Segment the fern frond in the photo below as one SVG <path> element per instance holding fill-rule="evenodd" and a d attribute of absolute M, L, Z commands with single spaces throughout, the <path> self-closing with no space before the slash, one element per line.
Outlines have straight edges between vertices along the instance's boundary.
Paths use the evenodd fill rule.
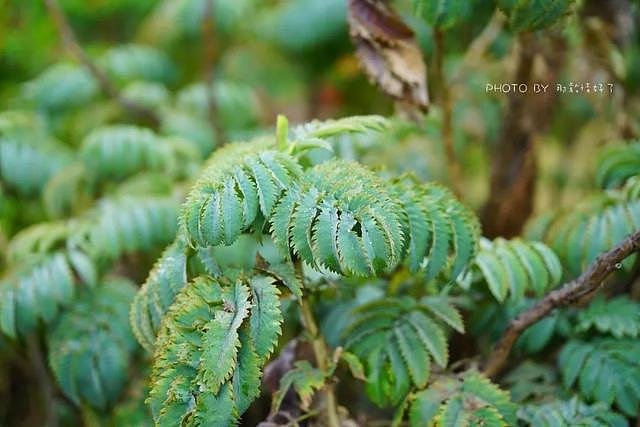
<path fill-rule="evenodd" d="M 311 403 L 312 398 L 315 391 L 323 387 L 326 379 L 326 373 L 320 369 L 312 367 L 308 361 L 297 361 L 294 368 L 285 373 L 280 380 L 280 386 L 273 398 L 271 413 L 276 413 L 279 409 L 284 398 L 288 390 L 292 387 L 296 392 L 300 398 L 301 406 L 303 410 L 308 410 Z"/>
<path fill-rule="evenodd" d="M 93 99 L 98 93 L 98 85 L 88 71 L 79 65 L 68 63 L 59 63 L 51 66 L 34 79 L 24 84 L 24 98 L 34 103 L 37 108 L 51 114 L 63 112 L 70 109 L 84 105 Z"/>
<path fill-rule="evenodd" d="M 171 95 L 170 94 L 166 87 L 161 84 L 144 81 L 134 81 L 130 83 L 123 89 L 122 94 L 126 99 L 143 106 L 151 110 L 161 110 L 168 107 Z"/>
<path fill-rule="evenodd" d="M 637 416 L 640 409 L 640 360 L 637 356 L 640 352 L 640 341 L 633 339 L 622 339 L 618 340 L 606 338 L 589 341 L 572 340 L 567 343 L 559 354 L 558 363 L 562 376 L 564 385 L 568 388 L 575 386 L 579 391 L 580 396 L 587 401 L 597 401 L 609 405 L 614 403 L 622 412 L 631 417 Z"/>
<path fill-rule="evenodd" d="M 292 136 L 294 140 L 303 141 L 301 140 L 320 138 L 322 139 L 349 133 L 363 133 L 373 131 L 384 131 L 389 125 L 388 120 L 382 116 L 372 115 L 367 116 L 352 116 L 334 120 L 319 121 L 315 120 L 296 127 L 292 130 Z"/>
<path fill-rule="evenodd" d="M 621 338 L 626 336 L 630 338 L 636 338 L 640 333 L 640 303 L 634 302 L 625 296 L 622 296 L 606 300 L 602 297 L 594 299 L 588 307 L 578 313 L 578 319 L 577 330 L 583 332 L 595 329 L 599 332 L 611 335 L 617 338 Z"/>
<path fill-rule="evenodd" d="M 138 80 L 165 83 L 169 83 L 175 79 L 177 72 L 175 65 L 172 62 L 164 53 L 152 47 L 148 46 L 130 44 L 111 48 L 98 59 L 99 66 L 114 80 L 120 82 L 128 82 Z"/>
<path fill-rule="evenodd" d="M 95 268 L 91 260 L 82 251 L 72 249 L 67 251 L 58 251 L 48 254 L 32 255 L 8 272 L 0 281 L 0 331 L 11 337 L 28 334 L 37 326 L 39 319 L 46 323 L 53 320 L 60 307 L 69 304 L 72 300 L 75 293 L 75 286 L 81 281 L 88 285 L 93 285 L 96 275 Z"/>
<path fill-rule="evenodd" d="M 410 425 L 416 427 L 432 424 L 445 426 L 464 425 L 509 426 L 516 425 L 516 406 L 511 401 L 508 392 L 502 390 L 476 371 L 468 371 L 457 377 L 443 377 L 437 380 L 427 388 L 414 394 L 409 413 Z"/>
<path fill-rule="evenodd" d="M 320 2 L 312 0 L 295 0 L 281 4 L 270 13 L 264 23 L 260 28 L 262 36 L 274 42 L 279 47 L 288 51 L 297 52 L 312 51 L 323 44 L 335 39 L 337 34 L 346 34 L 346 3 L 341 0 L 327 0 Z M 291 37 L 291 34 L 296 34 L 296 37 Z"/>
<path fill-rule="evenodd" d="M 64 147 L 51 141 L 44 140 L 37 133 L 21 137 L 0 137 L 0 182 L 22 195 L 30 196 L 39 194 L 51 176 L 71 162 L 71 153 Z"/>
<path fill-rule="evenodd" d="M 475 274 L 485 282 L 493 296 L 499 301 L 503 301 L 509 293 L 513 300 L 521 300 L 529 290 L 539 296 L 549 289 L 558 284 L 562 276 L 562 266 L 558 258 L 550 248 L 539 242 L 532 242 L 519 239 L 506 240 L 498 237 L 493 242 L 482 238 L 481 248 L 473 263 Z"/>
<path fill-rule="evenodd" d="M 397 404 L 405 398 L 411 386 L 424 387 L 429 377 L 431 359 L 444 368 L 448 361 L 448 349 L 444 329 L 428 315 L 430 310 L 409 297 L 401 299 L 388 298 L 372 302 L 359 307 L 354 312 L 353 319 L 344 332 L 345 348 L 364 360 L 368 379 L 367 392 L 370 398 L 379 406 L 384 406 L 388 403 Z"/>
<path fill-rule="evenodd" d="M 253 144 L 231 144 L 215 152 L 209 161 L 204 171 L 188 195 L 181 214 L 181 223 L 191 244 L 203 247 L 232 244 L 240 234 L 251 229 L 260 216 L 268 217 L 275 203 L 286 188 L 291 187 L 301 174 L 301 169 L 296 160 L 286 154 L 268 149 L 273 142 L 266 141 Z"/>
<path fill-rule="evenodd" d="M 477 243 L 480 236 L 480 228 L 477 218 L 469 209 L 456 200 L 450 191 L 434 183 L 418 184 L 408 179 L 403 179 L 394 184 L 394 190 L 406 215 L 404 222 L 404 233 L 407 237 L 405 247 L 405 252 L 410 270 L 414 272 L 423 269 L 425 273 L 425 281 L 429 281 L 448 268 L 452 281 L 466 268 L 477 252 Z"/>
<path fill-rule="evenodd" d="M 308 264 L 344 274 L 366 276 L 392 268 L 399 262 L 403 243 L 398 204 L 391 197 L 383 181 L 364 168 L 354 163 L 339 161 L 330 161 L 308 170 L 299 188 L 291 188 L 275 207 L 271 220 L 271 233 L 278 247 L 287 255 L 290 248 Z"/>
<path fill-rule="evenodd" d="M 167 247 L 151 270 L 146 280 L 137 293 L 131 306 L 130 315 L 131 327 L 136 338 L 143 348 L 148 351 L 152 351 L 161 320 L 166 312 L 174 301 L 175 297 L 187 282 L 187 264 L 186 245 L 178 238 L 176 241 Z"/>
<path fill-rule="evenodd" d="M 596 167 L 596 183 L 600 188 L 605 189 L 618 187 L 624 184 L 627 180 L 633 176 L 640 175 L 640 141 L 634 141 L 630 143 L 622 145 L 614 145 L 606 146 L 599 155 Z"/>
<path fill-rule="evenodd" d="M 182 289 L 162 321 L 156 345 L 151 382 L 151 389 L 148 401 L 157 425 L 175 425 L 190 417 L 201 417 L 210 425 L 215 420 L 224 419 L 227 425 L 236 423 L 239 416 L 259 394 L 261 370 L 280 333 L 282 319 L 278 294 L 272 279 L 258 276 L 250 278 L 239 278 L 234 284 L 224 285 L 211 278 L 200 277 Z"/>
<path fill-rule="evenodd" d="M 574 0 L 498 0 L 498 7 L 507 15 L 509 24 L 512 30 L 517 32 L 532 31 L 551 26 L 564 16 L 570 13 Z"/>
<path fill-rule="evenodd" d="M 52 330 L 48 341 L 50 365 L 57 381 L 64 393 L 77 405 L 86 402 L 99 409 L 103 409 L 115 402 L 128 378 L 128 361 L 136 345 L 128 325 L 128 309 L 135 292 L 134 285 L 123 279 L 111 279 L 83 295 L 75 301 L 73 307 L 63 314 Z"/>
<path fill-rule="evenodd" d="M 509 372 L 501 381 L 503 385 L 507 386 L 511 394 L 512 400 L 519 403 L 544 399 L 548 396 L 553 396 L 558 388 L 556 371 L 553 367 L 529 361 L 525 361 Z"/>
<path fill-rule="evenodd" d="M 255 91 L 249 86 L 229 81 L 217 81 L 213 87 L 213 95 L 216 101 L 217 113 L 220 126 L 227 132 L 250 129 L 256 125 L 260 116 L 259 102 Z M 176 104 L 177 109 L 202 118 L 207 118 L 209 109 L 207 87 L 202 83 L 190 85 L 177 93 Z"/>
<path fill-rule="evenodd" d="M 518 411 L 518 418 L 528 425 L 546 427 L 578 426 L 591 427 L 628 427 L 628 420 L 622 415 L 611 411 L 607 405 L 600 402 L 590 405 L 583 402 L 574 396 L 569 400 L 556 400 L 546 403 L 538 405 L 527 405 Z"/>
<path fill-rule="evenodd" d="M 576 276 L 594 262 L 598 255 L 610 249 L 640 227 L 640 192 L 637 192 L 639 182 L 631 178 L 620 191 L 611 191 L 605 194 L 599 194 L 567 210 L 561 210 L 551 215 L 546 215 L 530 224 L 529 229 L 545 242 L 556 252 L 571 275 Z M 629 271 L 637 256 L 632 256 L 622 263 L 625 271 Z"/>
<path fill-rule="evenodd" d="M 87 232 L 86 241 L 88 251 L 97 258 L 115 259 L 126 253 L 131 253 L 167 244 L 174 239 L 177 229 L 177 219 L 179 204 L 175 199 L 170 197 L 147 197 L 143 198 L 130 196 L 113 199 L 102 199 L 98 205 L 86 215 L 91 224 Z"/>
<path fill-rule="evenodd" d="M 91 198 L 89 193 L 88 176 L 84 166 L 81 162 L 74 162 L 62 168 L 49 178 L 42 192 L 42 199 L 48 215 L 53 218 L 61 218 L 70 215 L 80 200 L 87 200 Z"/>
<path fill-rule="evenodd" d="M 150 130 L 130 125 L 113 125 L 96 129 L 85 137 L 80 152 L 81 158 L 89 174 L 98 180 L 107 179 L 122 179 L 137 172 L 145 170 L 150 171 L 167 171 L 173 169 L 171 148 Z"/>
<path fill-rule="evenodd" d="M 426 0 L 413 0 L 414 13 L 419 16 L 422 16 L 428 23 L 437 28 L 446 29 L 458 24 L 464 20 L 469 18 L 473 9 L 473 4 L 469 2 L 457 0 L 430 1 Z"/>
<path fill-rule="evenodd" d="M 216 141 L 214 132 L 208 121 L 203 118 L 195 116 L 191 114 L 175 110 L 169 110 L 163 112 L 162 127 L 162 132 L 167 135 L 186 139 L 196 146 L 202 158 L 208 156 L 214 148 L 220 142 Z"/>

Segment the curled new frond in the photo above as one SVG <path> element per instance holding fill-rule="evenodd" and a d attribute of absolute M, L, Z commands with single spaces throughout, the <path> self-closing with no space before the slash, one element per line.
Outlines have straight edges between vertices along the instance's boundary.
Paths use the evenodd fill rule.
<path fill-rule="evenodd" d="M 282 316 L 280 309 L 279 293 L 272 278 L 258 276 L 246 279 L 241 278 L 228 286 L 208 277 L 200 277 L 182 289 L 162 322 L 156 345 L 151 382 L 151 391 L 148 399 L 156 425 L 163 426 L 183 425 L 188 426 L 221 425 L 233 425 L 250 404 L 259 394 L 261 369 L 275 345 L 281 330 Z"/>
<path fill-rule="evenodd" d="M 601 402 L 589 405 L 574 396 L 569 400 L 554 400 L 547 403 L 536 405 L 534 404 L 525 406 L 518 411 L 518 418 L 527 425 L 535 426 L 554 427 L 558 426 L 621 427 L 628 427 L 628 420 L 622 415 L 614 412 L 605 404 Z"/>
<path fill-rule="evenodd" d="M 72 249 L 66 251 L 62 250 L 51 253 L 32 255 L 25 259 L 0 279 L 0 331 L 8 336 L 25 335 L 32 331 L 37 325 L 39 320 L 47 323 L 53 320 L 60 307 L 69 304 L 72 300 L 75 293 L 75 288 L 79 281 L 91 286 L 95 282 L 96 272 L 92 262 L 86 254 L 78 250 Z"/>
<path fill-rule="evenodd" d="M 177 294 L 187 282 L 187 264 L 186 245 L 179 239 L 165 249 L 163 253 L 151 270 L 145 282 L 136 295 L 131 306 L 130 317 L 131 327 L 137 340 L 146 350 L 151 351 L 153 348 L 160 322 L 167 310 L 174 301 Z"/>
<path fill-rule="evenodd" d="M 115 402 L 127 380 L 129 359 L 135 347 L 135 342 L 128 326 L 128 309 L 136 289 L 129 281 L 122 279 L 110 279 L 90 291 L 85 292 L 74 304 L 72 308 L 64 313 L 53 327 L 48 341 L 50 365 L 57 381 L 65 395 L 78 405 L 85 402 L 98 409 L 104 409 Z"/>
<path fill-rule="evenodd" d="M 635 141 L 631 143 L 623 145 L 619 144 L 608 146 L 603 150 L 598 159 L 596 167 L 596 182 L 599 187 L 605 189 L 618 187 L 624 184 L 627 179 L 640 174 L 640 141 Z"/>
<path fill-rule="evenodd" d="M 516 425 L 516 405 L 512 403 L 508 392 L 502 390 L 478 372 L 474 371 L 468 371 L 457 377 L 441 377 L 424 390 L 420 391 L 414 395 L 409 412 L 410 426 L 415 427 L 434 424 L 439 426 L 470 425 L 502 426 L 504 427 Z"/>
<path fill-rule="evenodd" d="M 88 173 L 96 179 L 121 179 L 141 171 L 167 171 L 172 169 L 172 148 L 150 130 L 130 125 L 112 125 L 96 129 L 87 135 L 82 144 L 80 155 Z"/>
<path fill-rule="evenodd" d="M 361 276 L 369 276 L 375 273 L 389 270 L 397 265 L 400 260 L 403 244 L 403 236 L 400 218 L 400 206 L 390 195 L 385 183 L 368 170 L 358 164 L 341 161 L 331 161 L 307 170 L 300 186 L 289 188 L 277 204 L 270 219 L 272 236 L 278 247 L 287 255 L 292 247 L 293 252 L 310 265 L 324 268 L 342 274 Z"/>
<path fill-rule="evenodd" d="M 602 297 L 594 299 L 588 307 L 578 313 L 578 317 L 577 330 L 582 332 L 594 329 L 601 333 L 612 335 L 617 338 L 627 337 L 632 338 L 637 338 L 640 334 L 640 303 L 631 300 L 625 296 L 620 296 L 607 300 Z"/>
<path fill-rule="evenodd" d="M 389 124 L 388 120 L 381 116 L 373 115 L 367 116 L 352 116 L 340 119 L 321 121 L 316 120 L 299 126 L 293 129 L 292 133 L 295 140 L 300 140 L 320 138 L 327 138 L 348 133 L 362 133 L 372 131 L 381 131 L 386 129 Z"/>
<path fill-rule="evenodd" d="M 212 156 L 200 178 L 190 192 L 182 209 L 181 220 L 185 233 L 192 245 L 202 247 L 232 244 L 241 233 L 251 230 L 261 218 L 268 218 L 275 204 L 285 189 L 290 188 L 302 173 L 301 168 L 295 159 L 286 154 L 271 149 L 272 141 L 263 141 L 249 144 L 231 144 L 219 150 Z"/>
<path fill-rule="evenodd" d="M 562 266 L 558 258 L 552 250 L 543 243 L 526 241 L 518 238 L 509 240 L 498 238 L 493 241 L 482 239 L 480 245 L 481 249 L 473 262 L 473 269 L 472 274 L 476 274 L 478 280 L 483 280 L 488 286 L 493 296 L 499 301 L 503 301 L 509 292 L 511 298 L 515 300 L 521 300 L 529 290 L 539 296 L 549 289 L 558 284 L 562 276 Z"/>
<path fill-rule="evenodd" d="M 104 199 L 87 215 L 91 225 L 88 229 L 86 240 L 87 248 L 90 253 L 98 258 L 115 259 L 126 253 L 131 253 L 167 244 L 174 239 L 177 229 L 177 218 L 179 203 L 171 197 L 121 197 L 116 199 Z"/>
<path fill-rule="evenodd" d="M 446 367 L 448 360 L 448 348 L 444 329 L 441 324 L 433 320 L 433 316 L 442 320 L 442 313 L 407 297 L 402 299 L 388 298 L 368 303 L 354 310 L 353 320 L 343 333 L 345 348 L 365 361 L 366 372 L 368 380 L 366 390 L 373 402 L 380 406 L 385 406 L 389 403 L 396 405 L 402 401 L 413 387 L 423 388 L 429 380 L 431 359 L 442 367 Z"/>
<path fill-rule="evenodd" d="M 558 360 L 559 368 L 566 388 L 575 387 L 586 402 L 597 401 L 609 405 L 614 403 L 622 412 L 631 417 L 638 416 L 640 405 L 640 360 L 637 356 L 640 352 L 640 341 L 633 339 L 614 339 L 606 338 L 589 341 L 573 340 L 568 342 L 561 351 Z"/>

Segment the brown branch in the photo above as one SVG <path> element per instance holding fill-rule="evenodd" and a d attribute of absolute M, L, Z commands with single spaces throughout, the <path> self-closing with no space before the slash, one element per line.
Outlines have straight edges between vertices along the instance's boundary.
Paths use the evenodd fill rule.
<path fill-rule="evenodd" d="M 224 145 L 224 135 L 218 119 L 218 107 L 214 92 L 214 74 L 215 54 L 215 37 L 213 12 L 214 0 L 206 0 L 202 18 L 203 52 L 203 61 L 204 79 L 207 97 L 209 122 L 215 134 L 217 146 Z"/>
<path fill-rule="evenodd" d="M 490 355 L 484 369 L 484 374 L 490 377 L 495 377 L 503 367 L 513 346 L 518 338 L 526 329 L 546 316 L 555 308 L 574 304 L 582 298 L 595 292 L 603 286 L 603 281 L 613 272 L 621 268 L 621 262 L 640 248 L 640 230 L 629 236 L 615 247 L 609 251 L 599 256 L 589 268 L 576 279 L 549 293 L 532 307 L 524 311 L 511 322 Z"/>
<path fill-rule="evenodd" d="M 145 124 L 153 128 L 159 128 L 160 120 L 155 112 L 124 97 L 116 86 L 100 68 L 93 62 L 80 45 L 71 26 L 57 0 L 43 0 L 54 22 L 58 32 L 65 46 L 72 54 L 90 73 L 97 81 L 102 91 L 108 96 L 116 101 L 122 108 Z"/>
<path fill-rule="evenodd" d="M 537 172 L 535 150 L 536 137 L 548 128 L 553 118 L 552 114 L 556 99 L 556 91 L 549 90 L 543 94 L 536 94 L 531 90 L 524 93 L 512 90 L 509 94 L 503 120 L 503 126 L 492 157 L 491 173 L 489 197 L 482 211 L 482 225 L 486 237 L 512 237 L 520 234 L 534 207 L 535 183 Z M 552 85 L 561 71 L 566 51 L 563 39 L 551 36 L 543 43 L 531 34 L 522 33 L 519 38 L 516 71 L 512 83 L 532 85 L 533 81 Z M 547 67 L 533 67 L 536 59 L 541 60 Z M 534 68 L 538 68 L 540 75 L 534 74 Z"/>
<path fill-rule="evenodd" d="M 461 196 L 462 189 L 461 174 L 460 166 L 455 155 L 453 135 L 452 112 L 452 104 L 449 85 L 444 72 L 444 53 L 445 47 L 443 30 L 436 28 L 434 29 L 435 51 L 435 63 L 434 78 L 438 87 L 439 100 L 441 104 L 443 116 L 442 129 L 442 137 L 444 145 L 448 171 L 452 189 L 457 196 Z"/>

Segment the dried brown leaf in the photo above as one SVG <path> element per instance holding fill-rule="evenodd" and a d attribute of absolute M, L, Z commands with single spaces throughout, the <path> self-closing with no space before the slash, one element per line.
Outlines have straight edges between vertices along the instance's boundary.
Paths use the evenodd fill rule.
<path fill-rule="evenodd" d="M 349 0 L 349 12 L 348 17 L 350 28 L 350 33 L 356 47 L 356 54 L 365 72 L 371 81 L 387 94 L 400 101 L 418 107 L 421 111 L 426 111 L 429 103 L 426 79 L 427 71 L 421 50 L 416 41 L 415 34 L 393 10 L 383 0 Z"/>

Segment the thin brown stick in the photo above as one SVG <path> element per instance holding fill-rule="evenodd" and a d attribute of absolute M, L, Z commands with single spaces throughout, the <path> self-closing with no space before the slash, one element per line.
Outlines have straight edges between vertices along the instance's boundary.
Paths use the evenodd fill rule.
<path fill-rule="evenodd" d="M 613 272 L 621 268 L 621 262 L 640 248 L 640 230 L 629 236 L 615 247 L 609 251 L 599 256 L 591 266 L 576 279 L 549 293 L 532 307 L 524 311 L 511 322 L 490 355 L 484 369 L 484 374 L 490 377 L 495 377 L 502 369 L 507 359 L 511 349 L 520 335 L 529 327 L 546 316 L 555 308 L 574 304 L 582 298 L 595 292 L 603 286 L 603 281 Z"/>
<path fill-rule="evenodd" d="M 90 73 L 97 81 L 100 87 L 105 94 L 116 101 L 120 106 L 130 114 L 153 128 L 159 128 L 160 120 L 155 112 L 124 97 L 103 71 L 93 62 L 80 45 L 73 30 L 57 0 L 43 0 L 55 24 L 59 34 L 65 46 L 72 54 Z"/>
<path fill-rule="evenodd" d="M 435 68 L 434 76 L 437 86 L 443 115 L 442 130 L 442 135 L 447 163 L 447 166 L 452 188 L 454 192 L 457 196 L 461 196 L 462 185 L 461 180 L 461 169 L 455 155 L 453 136 L 452 113 L 452 105 L 449 84 L 444 72 L 444 33 L 442 29 L 434 28 L 435 52 Z"/>
<path fill-rule="evenodd" d="M 45 426 L 50 427 L 58 427 L 59 424 L 54 405 L 54 393 L 50 378 L 42 352 L 42 350 L 37 335 L 29 335 L 26 340 L 27 348 L 32 366 L 38 382 L 44 405 Z"/>
<path fill-rule="evenodd" d="M 216 137 L 216 142 L 218 146 L 224 145 L 224 135 L 218 119 L 218 108 L 214 92 L 214 79 L 215 75 L 214 71 L 215 57 L 215 37 L 213 12 L 214 0 L 206 0 L 202 18 L 203 52 L 203 60 L 204 80 L 206 89 L 207 97 L 209 121 Z"/>
<path fill-rule="evenodd" d="M 319 369 L 326 371 L 330 362 L 328 349 L 323 336 L 321 334 L 314 317 L 312 308 L 308 296 L 300 299 L 300 316 L 304 329 L 310 338 L 316 363 Z M 326 384 L 322 391 L 324 402 L 323 415 L 325 419 L 324 421 L 328 427 L 340 427 L 341 423 L 339 415 L 337 399 L 335 395 L 333 384 Z M 299 260 L 295 266 L 297 275 L 303 280 L 302 264 Z"/>

